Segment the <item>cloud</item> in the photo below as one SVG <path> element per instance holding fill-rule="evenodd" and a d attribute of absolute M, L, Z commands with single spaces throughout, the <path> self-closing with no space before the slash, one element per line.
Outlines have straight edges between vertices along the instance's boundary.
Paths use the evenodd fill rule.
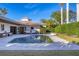
<path fill-rule="evenodd" d="M 37 10 L 32 10 L 31 12 L 27 13 L 32 16 L 39 15 L 39 10 L 35 9 Z"/>
<path fill-rule="evenodd" d="M 32 14 L 35 15 L 37 15 L 39 12 L 39 10 L 34 10 Z"/>
<path fill-rule="evenodd" d="M 52 10 L 51 8 L 48 8 L 48 6 L 43 5 L 39 4 L 35 4 L 31 3 L 33 4 L 27 4 L 23 6 L 27 9 L 28 9 L 27 12 L 28 10 L 28 15 L 35 17 L 40 16 L 38 17 L 43 17 L 40 15 L 45 15 L 48 14 L 49 16 Z M 50 9 L 50 11 L 48 10 Z"/>
<path fill-rule="evenodd" d="M 28 9 L 32 9 L 38 6 L 35 4 L 27 4 L 23 6 L 25 7 L 24 8 Z"/>

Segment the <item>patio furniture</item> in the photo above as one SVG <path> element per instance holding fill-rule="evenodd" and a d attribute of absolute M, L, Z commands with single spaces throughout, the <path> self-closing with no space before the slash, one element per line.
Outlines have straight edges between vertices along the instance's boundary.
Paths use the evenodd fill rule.
<path fill-rule="evenodd" d="M 3 38 L 4 37 L 8 36 L 8 32 L 5 31 L 3 34 Z"/>
<path fill-rule="evenodd" d="M 9 31 L 8 36 L 11 36 L 13 34 L 10 32 Z"/>
<path fill-rule="evenodd" d="M 2 36 L 5 37 L 8 35 L 5 33 L 3 33 Z"/>
<path fill-rule="evenodd" d="M 10 32 L 5 32 L 7 31 L 0 33 L 0 38 L 10 36 L 13 34 Z"/>
<path fill-rule="evenodd" d="M 0 33 L 0 38 L 7 36 L 5 33 Z"/>

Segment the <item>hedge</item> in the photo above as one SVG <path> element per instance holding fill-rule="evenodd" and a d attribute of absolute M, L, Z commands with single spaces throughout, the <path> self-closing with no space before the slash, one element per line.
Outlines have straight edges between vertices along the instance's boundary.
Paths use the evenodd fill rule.
<path fill-rule="evenodd" d="M 59 25 L 55 28 L 55 32 L 58 33 L 64 33 L 70 35 L 78 35 L 79 37 L 79 22 L 73 22 L 75 23 L 71 23 Z"/>

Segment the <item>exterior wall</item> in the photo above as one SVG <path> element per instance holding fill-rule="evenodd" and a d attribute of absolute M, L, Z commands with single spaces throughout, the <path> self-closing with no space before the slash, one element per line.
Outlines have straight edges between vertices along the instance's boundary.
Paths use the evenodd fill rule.
<path fill-rule="evenodd" d="M 40 27 L 38 26 L 39 27 L 34 27 L 34 29 L 30 29 L 32 28 L 30 26 L 26 26 L 26 28 L 25 32 L 27 33 L 31 33 L 32 30 L 32 33 L 36 33 L 37 32 L 35 31 L 40 32 Z"/>
<path fill-rule="evenodd" d="M 26 30 L 25 31 L 26 33 L 30 33 L 31 27 L 30 26 L 26 26 Z"/>
<path fill-rule="evenodd" d="M 16 26 L 17 28 L 17 34 L 18 32 L 18 28 L 22 26 L 20 26 L 16 25 L 7 23 L 1 22 L 0 23 L 0 33 L 4 33 L 6 30 L 6 32 L 10 32 L 10 26 Z M 21 27 L 26 27 L 26 30 L 23 32 L 30 33 L 31 27 L 29 26 L 23 26 Z M 4 30 L 2 32 L 1 28 L 1 24 L 4 24 Z"/>
<path fill-rule="evenodd" d="M 36 26 L 38 27 L 35 27 L 35 31 L 39 32 L 40 34 L 40 26 Z"/>
<path fill-rule="evenodd" d="M 35 30 L 40 33 L 40 28 L 36 28 Z"/>
<path fill-rule="evenodd" d="M 35 27 L 33 28 L 35 29 L 31 29 L 31 27 L 27 25 L 28 26 L 20 26 L 12 24 L 1 22 L 0 23 L 0 33 L 9 32 L 10 32 L 10 26 L 16 26 L 17 28 L 17 34 L 19 34 L 19 32 L 18 28 L 21 27 L 26 27 L 26 30 L 25 28 L 24 32 L 28 33 L 32 33 L 30 32 L 35 33 L 36 31 L 40 32 L 40 30 L 39 26 Z M 4 24 L 4 30 L 1 30 L 1 24 Z"/>
<path fill-rule="evenodd" d="M 32 33 L 38 33 L 36 32 L 40 33 L 40 26 L 34 26 L 34 30 L 33 28 Z"/>
<path fill-rule="evenodd" d="M 79 21 L 79 3 L 77 3 L 77 21 Z"/>
<path fill-rule="evenodd" d="M 2 22 L 0 22 L 0 33 L 2 33 L 6 31 L 6 32 L 10 32 L 10 26 L 18 26 L 16 25 L 10 24 Z M 4 30 L 2 32 L 1 29 L 1 24 L 4 24 Z"/>

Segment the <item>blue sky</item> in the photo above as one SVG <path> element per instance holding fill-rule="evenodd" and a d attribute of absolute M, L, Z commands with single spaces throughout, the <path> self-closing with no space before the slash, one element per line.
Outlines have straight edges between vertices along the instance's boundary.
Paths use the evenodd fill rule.
<path fill-rule="evenodd" d="M 32 19 L 33 22 L 38 22 L 42 19 L 46 19 L 50 18 L 51 13 L 56 12 L 54 11 L 60 10 L 60 5 L 57 3 L 12 3 L 14 4 L 10 3 L 5 3 L 7 4 L 3 3 L 5 4 L 1 3 L 3 4 L 0 3 L 0 8 L 7 8 L 8 10 L 8 14 L 5 16 L 14 20 L 20 20 L 24 17 L 28 17 L 28 18 Z M 74 3 L 70 4 L 70 9 L 74 11 L 76 11 L 76 4 L 72 4 Z M 64 10 L 66 7 L 66 3 L 64 6 Z"/>

